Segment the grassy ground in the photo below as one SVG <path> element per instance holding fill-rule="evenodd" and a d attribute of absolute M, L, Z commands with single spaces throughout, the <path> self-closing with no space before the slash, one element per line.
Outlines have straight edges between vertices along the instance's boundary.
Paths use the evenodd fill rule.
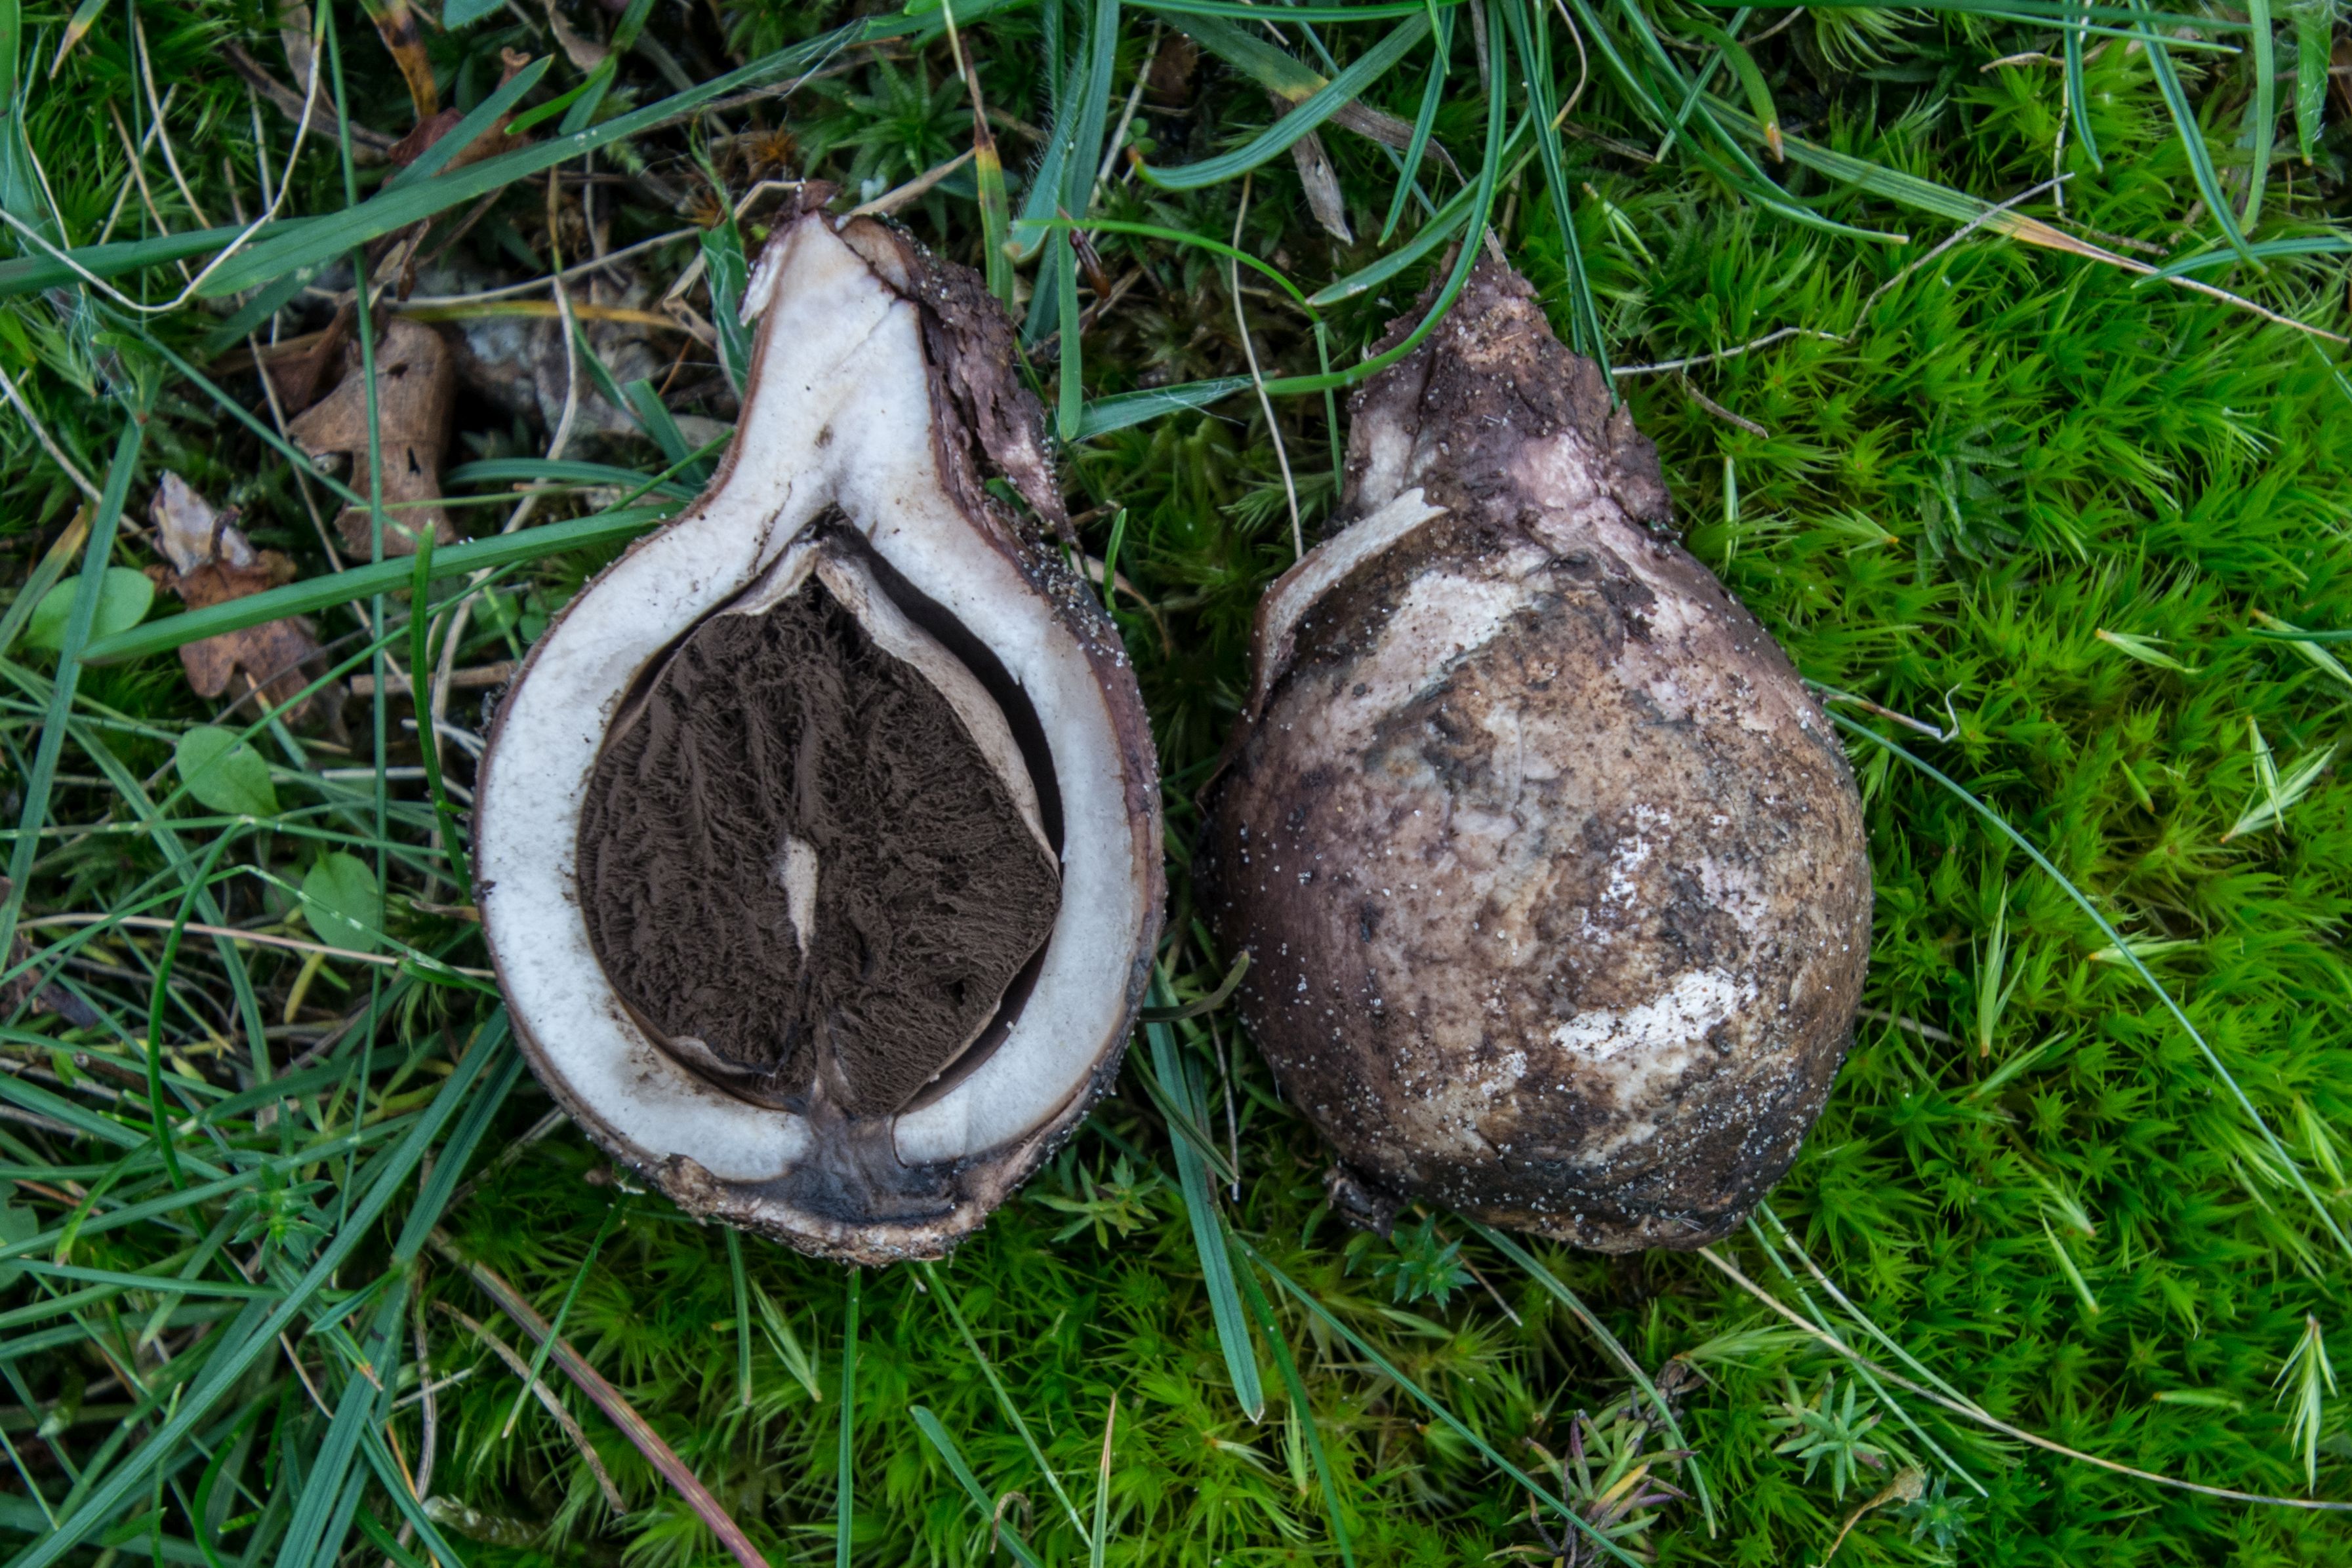
<path fill-rule="evenodd" d="M 316 18 L 322 95 L 293 163 L 293 120 L 222 67 L 235 44 L 280 85 L 300 81 L 271 16 L 254 5 L 0 5 L 0 545 L 19 587 L 0 623 L 0 736 L 18 935 L 0 1040 L 0 1529 L 21 1561 L 623 1563 L 647 1568 L 726 1559 L 675 1478 L 690 1472 L 769 1562 L 1551 1562 L 1570 1531 L 1553 1499 L 1638 1559 L 1754 1563 L 2340 1562 L 2350 1458 L 2328 1344 L 2352 1286 L 2352 792 L 2333 767 L 2352 681 L 2352 389 L 2338 371 L 2341 110 L 2317 90 L 2333 1 L 2195 14 L 1707 10 L 1673 2 L 1437 13 L 1450 71 L 1428 95 L 1435 142 L 1475 182 L 1486 139 L 1568 105 L 1559 135 L 1512 141 L 1490 217 L 1658 441 L 1691 545 L 1843 702 L 1864 785 L 1879 897 L 1866 1017 L 1823 1121 L 1752 1230 L 1704 1257 L 1506 1250 L 1444 1215 L 1349 1232 L 1322 1203 L 1325 1159 L 1222 1014 L 1156 1032 L 1166 1088 L 1187 1091 L 1239 1180 L 1183 1203 L 1202 1155 L 1172 1139 L 1131 1066 L 1076 1142 L 948 1263 L 853 1277 L 760 1243 L 739 1244 L 634 1189 L 519 1071 L 403 696 L 354 701 L 340 735 L 196 698 L 135 581 L 167 469 L 296 561 L 332 656 L 384 686 L 416 648 L 406 571 L 338 579 L 312 523 L 337 504 L 267 440 L 272 416 L 235 348 L 320 327 L 402 229 L 362 158 L 419 112 L 373 16 L 397 40 L 408 11 L 339 7 Z M 1381 235 L 1400 175 L 1391 152 L 1339 123 L 1321 139 L 1355 238 L 1341 244 L 1312 216 L 1288 152 L 1193 189 L 1087 176 L 1213 159 L 1431 12 L 1276 26 L 1150 7 L 1003 5 L 960 39 L 992 112 L 1018 216 L 1058 132 L 1100 267 L 1018 268 L 1086 544 L 1135 591 L 1117 604 L 1159 727 L 1176 862 L 1169 953 L 1180 996 L 1223 973 L 1190 919 L 1188 793 L 1215 752 L 1244 675 L 1243 635 L 1258 590 L 1292 558 L 1292 507 L 1311 541 L 1334 499 L 1328 402 L 1316 384 L 1274 397 L 1272 427 L 1247 389 L 1206 404 L 1169 387 L 1348 366 L 1390 316 L 1410 309 L 1443 246 L 1391 277 L 1304 310 L 1205 242 L 1233 242 L 1314 294 L 1420 232 L 1426 208 Z M 804 174 L 882 197 L 972 145 L 972 104 L 938 29 L 765 3 L 532 5 L 418 22 L 419 79 L 470 110 L 498 83 L 500 48 L 555 62 L 523 99 L 596 139 L 559 177 L 497 163 L 440 176 L 436 247 L 469 214 L 449 293 L 541 278 L 556 263 L 671 235 L 564 299 L 592 351 L 626 350 L 600 310 L 644 310 L 706 252 L 721 297 L 765 205 L 713 225 L 761 180 Z M 514 654 L 666 492 L 544 495 L 489 584 L 435 574 L 431 632 L 472 668 Z M 655 330 L 641 418 L 575 415 L 562 455 L 647 476 L 732 416 L 722 341 Z M 518 478 L 559 471 L 546 411 L 461 401 L 450 493 L 464 533 L 495 535 Z M 899 208 L 918 235 L 979 266 L 1000 229 L 968 162 Z M 543 1404 L 519 1373 L 535 1354 L 497 1279 L 556 1322 L 623 1403 L 596 1403 L 553 1359 Z M 1222 1227 L 1259 1260 L 1242 1266 L 1240 1312 L 1262 1326 L 1224 1339 L 1201 1251 Z M 1360 101 L 1411 122 L 1432 75 L 1420 36 Z M 746 62 L 793 51 L 698 117 L 637 113 Z M 280 225 L 201 274 L 226 238 L 124 246 L 260 215 L 282 177 Z M 542 322 L 551 294 L 441 307 L 444 320 Z M 484 723 L 478 693 L 448 709 L 450 782 Z M 1432 154 L 1416 172 L 1432 204 L 1469 188 Z M 187 788 L 192 732 L 232 760 Z M 176 920 L 336 949 L 230 945 Z M 575 403 L 601 409 L 595 367 L 575 354 Z M 676 1450 L 674 1476 L 632 1443 L 649 1429 Z M 2149 267 L 2206 256 L 2192 278 L 2149 281 Z"/>

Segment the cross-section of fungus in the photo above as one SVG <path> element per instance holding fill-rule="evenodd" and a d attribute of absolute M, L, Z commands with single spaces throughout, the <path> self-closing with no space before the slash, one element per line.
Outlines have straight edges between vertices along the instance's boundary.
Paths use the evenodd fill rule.
<path fill-rule="evenodd" d="M 739 432 L 711 487 L 688 512 L 597 579 L 542 638 L 502 707 L 483 771 L 478 825 L 485 927 L 526 1051 L 543 1081 L 597 1141 L 689 1208 L 856 1261 L 937 1255 L 971 1229 L 1066 1136 L 1114 1073 L 1160 925 L 1158 783 L 1140 702 L 1113 628 L 1038 537 L 1062 517 L 1033 401 L 1013 374 L 1011 326 L 975 279 L 880 225 L 808 212 L 772 240 L 749 287 L 746 309 L 763 312 Z M 989 494 L 991 479 L 1010 485 L 1034 517 Z"/>
<path fill-rule="evenodd" d="M 1252 953 L 1243 1011 L 1285 1090 L 1362 1179 L 1498 1223 L 1603 1249 L 1696 1245 L 1724 1233 L 1785 1170 L 1823 1102 L 1848 1040 L 1866 958 L 1872 896 L 1858 799 L 1833 732 L 1775 643 L 1711 575 L 1663 531 L 1669 508 L 1656 458 L 1593 366 L 1558 343 L 1523 279 L 1485 257 L 1451 315 L 1415 352 L 1369 382 L 1355 402 L 1341 531 L 1306 558 L 1270 591 L 1257 622 L 1257 685 L 1217 786 L 1204 862 L 1225 940 Z"/>

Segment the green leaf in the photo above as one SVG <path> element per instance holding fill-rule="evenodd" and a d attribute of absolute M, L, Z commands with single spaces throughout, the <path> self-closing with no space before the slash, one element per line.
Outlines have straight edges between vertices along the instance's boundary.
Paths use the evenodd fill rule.
<path fill-rule="evenodd" d="M 301 892 L 304 913 L 314 933 L 327 945 L 353 951 L 373 951 L 381 936 L 381 897 L 373 873 L 364 861 L 345 852 L 334 852 L 324 855 L 304 877 Z"/>
<path fill-rule="evenodd" d="M 2333 28 L 2336 6 L 2332 0 L 2290 0 L 2289 10 L 2294 21 L 2297 46 L 2297 64 L 2294 103 L 2300 155 L 2307 166 L 2313 161 L 2320 133 L 2325 94 L 2328 80 Z"/>
<path fill-rule="evenodd" d="M 503 8 L 503 0 L 446 0 L 440 12 L 443 27 L 453 30 L 468 26 Z"/>
<path fill-rule="evenodd" d="M 175 766 L 191 796 L 215 811 L 233 815 L 275 817 L 280 810 L 266 761 L 257 751 L 227 728 L 207 726 L 190 730 L 176 745 Z"/>
<path fill-rule="evenodd" d="M 107 568 L 100 581 L 97 610 L 90 634 L 93 641 L 129 630 L 142 622 L 152 602 L 154 585 L 142 572 L 130 567 Z M 45 594 L 33 612 L 26 642 L 32 646 L 56 652 L 63 647 L 68 617 L 81 579 L 78 574 L 58 583 Z"/>

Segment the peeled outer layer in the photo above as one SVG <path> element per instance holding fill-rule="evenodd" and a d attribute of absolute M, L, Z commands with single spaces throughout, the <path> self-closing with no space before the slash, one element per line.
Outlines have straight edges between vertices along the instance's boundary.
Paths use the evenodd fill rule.
<path fill-rule="evenodd" d="M 1156 768 L 1134 675 L 1101 609 L 1024 520 L 983 486 L 1001 478 L 1049 523 L 1063 520 L 1035 402 L 1013 378 L 1010 322 L 969 271 L 940 263 L 881 224 L 805 213 L 779 231 L 752 274 L 744 313 L 761 315 L 740 425 L 711 486 L 684 514 L 597 577 L 541 639 L 500 709 L 479 779 L 477 836 L 483 924 L 520 1043 L 539 1078 L 593 1140 L 687 1208 L 845 1261 L 940 1256 L 1036 1168 L 1112 1080 L 1147 979 L 1163 896 Z M 937 685 L 984 756 L 1002 758 L 1015 795 L 1034 783 L 1023 810 L 1058 862 L 1059 905 L 1044 945 L 977 1045 L 887 1115 L 803 1084 L 746 1092 L 699 1041 L 656 1040 L 600 967 L 582 904 L 578 841 L 589 784 L 609 734 L 680 642 L 715 613 L 751 614 L 786 592 L 824 592 L 856 616 L 877 644 Z M 793 846 L 755 844 L 743 852 L 777 864 L 794 910 L 824 909 Z"/>
<path fill-rule="evenodd" d="M 1592 365 L 1559 344 L 1522 278 L 1483 258 L 1459 304 L 1419 350 L 1370 382 L 1355 401 L 1343 514 L 1358 519 L 1300 562 L 1270 593 L 1258 618 L 1257 686 L 1216 786 L 1203 862 L 1225 941 L 1252 954 L 1241 1007 L 1284 1090 L 1361 1179 L 1498 1224 L 1603 1250 L 1696 1246 L 1725 1234 L 1786 1169 L 1823 1103 L 1849 1039 L 1867 956 L 1872 893 L 1858 797 L 1833 733 L 1780 648 L 1706 570 L 1660 531 L 1669 511 L 1657 460 Z"/>

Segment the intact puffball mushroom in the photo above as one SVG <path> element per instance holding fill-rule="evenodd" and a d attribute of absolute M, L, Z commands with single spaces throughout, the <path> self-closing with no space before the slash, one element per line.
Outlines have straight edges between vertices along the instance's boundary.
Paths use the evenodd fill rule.
<path fill-rule="evenodd" d="M 1281 1085 L 1362 1184 L 1602 1251 L 1698 1245 L 1725 1234 L 1786 1169 L 1823 1103 L 1850 1037 L 1866 959 L 1872 900 L 1864 826 L 1851 771 L 1825 718 L 1769 634 L 1673 537 L 1658 460 L 1593 365 L 1558 342 L 1523 278 L 1484 256 L 1451 314 L 1414 352 L 1369 382 L 1354 402 L 1340 531 L 1302 559 L 1267 595 L 1255 623 L 1255 685 L 1210 801 L 1204 865 L 1224 941 L 1251 954 L 1241 1009 Z"/>
<path fill-rule="evenodd" d="M 861 1263 L 939 1255 L 978 1225 L 1068 1134 L 1115 1075 L 1160 930 L 1162 882 L 1157 772 L 1136 682 L 1110 622 L 1039 536 L 1065 520 L 1034 401 L 1013 375 L 1012 326 L 978 280 L 880 224 L 806 211 L 779 230 L 750 280 L 744 311 L 761 316 L 738 431 L 708 492 L 592 583 L 540 640 L 499 712 L 479 779 L 478 829 L 483 925 L 524 1051 L 551 1092 L 596 1142 L 687 1209 Z M 1031 518 L 989 491 L 998 479 L 1027 503 Z"/>

